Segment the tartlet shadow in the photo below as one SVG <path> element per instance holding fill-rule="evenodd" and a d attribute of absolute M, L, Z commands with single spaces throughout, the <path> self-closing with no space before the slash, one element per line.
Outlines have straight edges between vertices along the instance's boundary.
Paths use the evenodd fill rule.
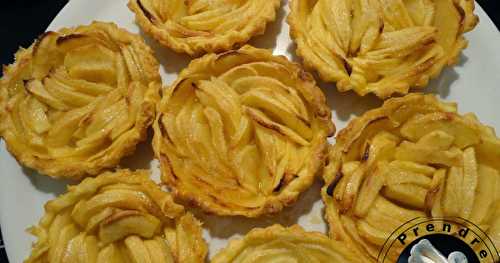
<path fill-rule="evenodd" d="M 281 32 L 282 28 L 282 22 L 285 18 L 286 14 L 283 3 L 279 8 L 276 13 L 276 18 L 274 21 L 267 23 L 266 28 L 264 34 L 256 36 L 250 39 L 249 44 L 255 47 L 260 48 L 269 49 L 273 49 L 276 47 L 278 36 Z"/>
<path fill-rule="evenodd" d="M 256 218 L 248 218 L 240 216 L 231 217 L 229 216 L 219 216 L 202 212 L 199 208 L 189 207 L 189 210 L 202 222 L 205 229 L 207 229 L 212 237 L 221 238 L 229 238 L 236 234 L 239 235 L 244 235 L 254 228 L 262 228 L 270 226 L 274 224 L 280 224 L 284 226 L 290 226 L 298 223 L 300 217 L 308 214 L 312 210 L 313 206 L 320 198 L 320 191 L 322 184 L 319 179 L 316 179 L 312 186 L 306 191 L 301 194 L 296 202 L 289 207 L 287 207 L 277 214 L 263 216 Z"/>
<path fill-rule="evenodd" d="M 32 169 L 27 167 L 22 166 L 22 171 L 25 176 L 26 175 L 32 185 L 39 191 L 45 193 L 49 193 L 57 196 L 66 192 L 67 186 L 79 183 L 78 181 L 67 179 L 54 179 L 49 176 L 43 175 Z"/>

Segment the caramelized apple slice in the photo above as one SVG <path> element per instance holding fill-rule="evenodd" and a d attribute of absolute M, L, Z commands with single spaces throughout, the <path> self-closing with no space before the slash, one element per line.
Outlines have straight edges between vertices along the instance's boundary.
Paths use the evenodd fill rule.
<path fill-rule="evenodd" d="M 48 31 L 40 36 L 33 47 L 32 70 L 32 76 L 36 79 L 40 80 L 47 76 L 52 69 L 52 68 L 61 63 L 63 58 L 62 55 L 55 47 L 56 42 L 59 36 L 57 32 Z"/>
<path fill-rule="evenodd" d="M 115 55 L 112 51 L 101 45 L 97 44 L 91 44 L 71 50 L 67 53 L 64 60 L 64 65 L 67 69 L 69 74 L 72 78 L 78 78 L 93 82 L 101 82 L 112 85 L 112 84 L 116 83 L 116 76 L 115 65 L 116 61 Z"/>
<path fill-rule="evenodd" d="M 479 130 L 474 125 L 463 118 L 460 118 L 456 113 L 449 113 L 438 112 L 424 115 L 419 115 L 411 119 L 401 127 L 401 134 L 405 137 L 413 141 L 415 141 L 421 138 L 428 133 L 438 130 L 442 131 L 454 137 L 454 144 L 461 149 L 471 145 L 476 144 L 480 141 L 479 136 Z"/>
<path fill-rule="evenodd" d="M 151 238 L 159 229 L 162 223 L 157 218 L 151 215 L 142 213 L 132 210 L 126 210 L 115 213 L 101 222 L 99 230 L 99 238 L 104 245 L 111 243 L 131 235 L 138 235 L 144 238 Z"/>

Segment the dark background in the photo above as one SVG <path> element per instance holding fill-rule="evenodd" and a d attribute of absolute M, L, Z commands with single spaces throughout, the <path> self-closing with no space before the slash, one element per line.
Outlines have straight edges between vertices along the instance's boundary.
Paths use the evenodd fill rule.
<path fill-rule="evenodd" d="M 0 65 L 13 63 L 13 55 L 21 45 L 23 47 L 28 47 L 38 35 L 44 32 L 46 28 L 52 20 L 69 0 L 4 0 L 0 9 Z M 500 29 L 500 4 L 498 0 L 477 0 L 497 26 Z M 6 256 L 0 232 L 0 262 L 8 262 Z"/>

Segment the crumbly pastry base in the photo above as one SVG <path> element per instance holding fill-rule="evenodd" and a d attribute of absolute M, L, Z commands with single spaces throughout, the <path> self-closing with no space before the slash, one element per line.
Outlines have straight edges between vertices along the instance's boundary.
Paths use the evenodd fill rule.
<path fill-rule="evenodd" d="M 73 28 L 62 28 L 58 33 L 48 32 L 43 35 L 29 49 L 20 49 L 15 56 L 15 63 L 4 67 L 4 75 L 0 82 L 0 136 L 6 141 L 7 149 L 21 164 L 50 176 L 77 179 L 87 175 L 95 175 L 105 168 L 116 166 L 121 158 L 132 153 L 137 143 L 145 139 L 147 128 L 154 119 L 156 102 L 160 100 L 159 93 L 161 81 L 158 71 L 159 66 L 151 50 L 138 35 L 134 35 L 112 23 L 95 22 L 87 26 L 80 26 Z M 59 114 L 72 110 L 83 109 L 100 97 L 110 96 L 114 89 L 119 85 L 126 94 L 121 95 L 129 106 L 129 118 L 130 127 L 125 129 L 122 134 L 113 138 L 105 149 L 92 150 L 89 156 L 77 146 L 57 143 L 57 136 L 51 139 L 56 147 L 46 144 L 48 133 L 71 128 L 70 126 L 63 126 L 53 131 L 45 129 L 37 131 L 29 121 L 33 118 L 38 118 L 36 113 L 17 116 L 15 97 L 19 91 L 28 100 L 36 100 L 47 116 L 52 127 L 57 124 L 57 116 L 50 120 L 50 111 Z M 89 99 L 89 93 L 75 93 L 74 87 L 62 86 L 50 89 L 67 93 L 50 93 L 45 95 L 48 89 L 41 84 L 32 88 L 42 91 L 42 96 L 50 96 L 48 102 L 62 109 L 54 108 L 37 94 L 30 91 L 27 83 L 39 81 L 43 83 L 56 72 L 66 77 L 68 73 L 60 69 L 56 57 L 51 57 L 54 51 L 47 51 L 59 46 L 63 42 L 69 46 L 78 45 L 78 41 L 87 41 L 86 35 L 96 37 L 96 43 L 109 47 L 117 47 L 128 54 L 122 60 L 121 69 L 131 74 L 133 66 L 135 76 L 129 75 L 118 84 L 93 84 L 91 91 L 99 94 L 90 94 L 94 97 L 86 106 L 84 102 L 74 105 L 70 102 L 82 98 Z M 90 110 L 76 125 L 83 127 L 92 121 L 92 117 L 100 113 Z M 34 145 L 18 130 L 21 124 L 22 130 L 37 140 Z M 36 66 L 33 61 L 35 52 L 45 52 L 44 56 L 38 54 Z M 53 155 L 50 150 L 56 148 L 66 151 Z M 45 71 L 44 67 L 50 67 L 50 71 L 44 73 L 49 75 L 39 77 L 41 71 Z M 83 81 L 80 79 L 72 78 L 68 81 Z M 93 42 L 84 42 L 84 46 Z M 75 100 L 66 96 L 75 96 Z M 138 101 L 132 97 L 144 99 Z M 125 53 L 115 55 L 122 57 Z M 79 154 L 71 153 L 81 150 Z"/>
<path fill-rule="evenodd" d="M 334 127 L 331 121 L 331 114 L 321 90 L 316 86 L 312 77 L 282 56 L 274 56 L 266 50 L 246 46 L 240 49 L 219 54 L 210 54 L 192 61 L 170 88 L 166 90 L 158 109 L 159 113 L 153 126 L 154 130 L 153 147 L 156 156 L 160 161 L 162 179 L 172 190 L 176 197 L 200 206 L 206 211 L 220 215 L 240 215 L 248 217 L 255 217 L 265 214 L 278 212 L 295 201 L 301 193 L 311 185 L 316 174 L 324 165 L 327 143 L 326 138 L 334 133 Z M 292 104 L 300 108 L 302 121 L 306 121 L 310 127 L 301 126 L 298 117 L 294 117 L 287 111 Z M 281 115 L 288 118 L 284 123 L 269 113 L 274 109 L 282 109 Z M 258 92 L 266 92 L 269 96 L 263 98 L 281 99 L 282 103 L 262 100 Z M 306 140 L 294 129 L 310 135 Z M 253 82 L 262 89 L 252 90 Z M 207 169 L 213 169 L 213 173 L 206 173 Z M 183 118 L 192 115 L 192 120 Z M 202 114 L 209 117 L 198 118 Z M 266 114 L 260 110 L 266 108 Z M 221 102 L 224 107 L 216 105 Z M 230 127 L 241 127 L 234 130 Z M 267 82 L 271 88 L 266 88 Z M 240 123 L 235 126 L 231 123 Z"/>
<path fill-rule="evenodd" d="M 201 223 L 197 220 L 180 205 L 173 202 L 171 195 L 163 191 L 149 179 L 149 172 L 145 170 L 132 171 L 126 170 L 118 170 L 114 172 L 106 172 L 95 178 L 87 178 L 77 185 L 68 187 L 68 192 L 46 203 L 44 215 L 37 226 L 32 227 L 28 230 L 37 237 L 30 256 L 25 262 L 124 262 L 133 259 L 138 262 L 170 262 L 203 263 L 207 252 L 207 247 L 201 235 Z"/>
<path fill-rule="evenodd" d="M 473 113 L 458 115 L 456 104 L 441 102 L 432 95 L 412 94 L 404 97 L 387 100 L 382 107 L 369 111 L 350 122 L 346 128 L 338 133 L 336 144 L 330 148 L 329 161 L 324 174 L 325 185 L 322 190 L 322 198 L 326 205 L 326 217 L 330 227 L 330 236 L 334 239 L 345 241 L 363 255 L 365 262 L 375 262 L 382 245 L 394 230 L 408 221 L 420 217 L 427 218 L 458 217 L 469 220 L 482 228 L 497 247 L 500 243 L 500 194 L 500 167 L 498 163 L 500 159 L 500 142 L 493 129 L 480 123 Z M 398 255 L 388 255 L 395 260 Z"/>
<path fill-rule="evenodd" d="M 297 54 L 301 57 L 306 68 L 317 71 L 321 79 L 327 82 L 336 82 L 337 89 L 342 92 L 352 90 L 362 96 L 372 93 L 381 98 L 387 98 L 394 94 L 407 94 L 410 88 L 420 89 L 426 87 L 429 80 L 439 75 L 443 68 L 457 63 L 460 52 L 468 45 L 462 34 L 473 29 L 478 22 L 478 18 L 474 13 L 474 0 L 446 0 L 430 1 L 422 0 L 408 1 L 406 6 L 402 1 L 386 1 L 354 1 L 350 7 L 348 1 L 329 2 L 322 0 L 292 0 L 290 6 L 291 11 L 287 20 L 290 27 L 290 36 L 297 45 Z"/>
<path fill-rule="evenodd" d="M 128 6 L 131 11 L 135 13 L 136 21 L 143 30 L 165 46 L 179 53 L 186 53 L 191 56 L 200 56 L 205 53 L 216 53 L 238 48 L 247 42 L 251 37 L 263 34 L 267 23 L 274 21 L 276 16 L 276 11 L 280 5 L 280 0 L 260 1 L 262 0 L 251 0 L 244 3 L 253 6 L 244 12 L 252 12 L 249 14 L 242 14 L 238 13 L 233 17 L 225 18 L 228 13 L 224 13 L 212 16 L 209 13 L 215 10 L 207 10 L 206 13 L 210 17 L 199 18 L 199 21 L 193 21 L 201 24 L 216 19 L 223 18 L 221 21 L 207 25 L 205 30 L 200 30 L 189 28 L 189 26 L 180 24 L 176 21 L 168 18 L 162 20 L 161 16 L 168 16 L 168 14 L 162 14 L 162 11 L 157 9 L 157 6 L 163 5 L 162 0 L 130 0 Z M 234 20 L 233 25 L 223 32 L 212 32 L 216 27 L 229 20 Z M 179 12 L 179 6 L 188 3 L 203 2 L 201 1 L 173 1 L 169 4 L 175 5 L 177 9 L 173 8 Z M 190 16 L 193 17 L 206 14 L 201 12 Z M 172 15 L 180 16 L 182 21 L 182 14 L 169 14 Z M 166 6 L 164 12 L 171 11 Z M 207 4 L 206 8 L 209 8 L 213 4 Z M 235 9 L 226 11 L 232 13 Z M 216 8 L 221 8 L 218 4 Z"/>
<path fill-rule="evenodd" d="M 289 262 L 295 262 L 299 263 L 314 262 L 322 263 L 333 262 L 348 262 L 352 263 L 361 262 L 356 254 L 341 242 L 331 240 L 323 234 L 316 232 L 307 232 L 299 226 L 295 225 L 286 228 L 280 225 L 274 225 L 266 228 L 257 228 L 252 230 L 241 239 L 230 241 L 229 245 L 214 256 L 211 263 L 223 263 L 227 262 L 240 263 L 246 263 Z"/>

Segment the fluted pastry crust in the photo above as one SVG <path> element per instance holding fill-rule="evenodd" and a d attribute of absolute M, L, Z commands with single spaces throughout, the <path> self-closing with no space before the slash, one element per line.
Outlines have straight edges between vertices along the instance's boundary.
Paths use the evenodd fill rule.
<path fill-rule="evenodd" d="M 137 22 L 144 31 L 151 35 L 163 45 L 172 49 L 177 52 L 183 52 L 193 56 L 198 56 L 204 53 L 219 52 L 236 48 L 247 42 L 252 36 L 263 34 L 267 23 L 275 20 L 276 12 L 280 5 L 280 0 L 238 0 L 224 1 L 218 0 L 214 1 L 200 0 L 174 0 L 170 1 L 162 0 L 130 0 L 128 6 L 135 13 Z"/>
<path fill-rule="evenodd" d="M 188 68 L 184 69 L 170 88 L 165 91 L 164 97 L 160 103 L 154 127 L 153 149 L 160 162 L 163 181 L 172 188 L 174 194 L 183 199 L 191 201 L 206 210 L 221 215 L 240 215 L 251 217 L 276 212 L 295 201 L 300 193 L 310 186 L 315 175 L 323 166 L 326 155 L 327 137 L 332 135 L 334 131 L 330 110 L 326 104 L 325 97 L 310 75 L 282 56 L 272 56 L 271 51 L 245 46 L 241 49 L 218 54 L 209 54 L 192 61 Z"/>
<path fill-rule="evenodd" d="M 138 35 L 131 34 L 111 23 L 95 22 L 89 25 L 72 28 L 64 28 L 56 32 L 46 32 L 29 49 L 20 49 L 16 54 L 16 62 L 4 68 L 4 75 L 0 82 L 0 135 L 6 142 L 8 150 L 20 163 L 52 177 L 64 177 L 79 178 L 88 174 L 94 175 L 104 168 L 115 166 L 123 156 L 132 153 L 137 143 L 145 138 L 147 128 L 154 119 L 156 102 L 159 101 L 161 81 L 158 71 L 159 66 L 151 50 Z"/>
<path fill-rule="evenodd" d="M 478 22 L 478 18 L 474 13 L 474 0 L 411 0 L 407 1 L 397 0 L 292 0 L 291 5 L 291 12 L 288 18 L 291 38 L 297 43 L 297 54 L 302 57 L 307 68 L 315 69 L 324 81 L 335 82 L 339 91 L 352 90 L 362 96 L 372 93 L 381 98 L 386 98 L 395 93 L 404 94 L 408 93 L 410 87 L 421 88 L 426 86 L 430 78 L 436 77 L 445 66 L 455 64 L 461 51 L 468 45 L 462 34 L 473 29 Z"/>
<path fill-rule="evenodd" d="M 332 240 L 320 233 L 316 232 L 306 232 L 300 226 L 296 225 L 286 228 L 280 225 L 274 225 L 267 228 L 257 228 L 252 230 L 245 236 L 241 239 L 231 241 L 228 246 L 221 251 L 212 259 L 211 263 L 260 263 L 283 262 L 307 263 L 311 262 L 324 263 L 353 263 L 360 262 L 356 254 L 341 242 Z"/>
<path fill-rule="evenodd" d="M 201 235 L 201 224 L 180 205 L 173 202 L 171 195 L 163 191 L 149 179 L 149 172 L 145 170 L 132 171 L 126 170 L 118 170 L 114 172 L 106 172 L 95 178 L 87 178 L 78 185 L 68 187 L 68 192 L 45 204 L 45 214 L 40 221 L 38 226 L 30 228 L 30 232 L 38 238 L 26 263 L 47 262 L 98 262 L 115 263 L 128 262 L 203 263 L 207 252 L 207 247 Z"/>
<path fill-rule="evenodd" d="M 492 128 L 481 124 L 472 113 L 461 115 L 457 113 L 456 103 L 443 103 L 431 95 L 412 94 L 404 97 L 387 100 L 382 107 L 368 112 L 350 122 L 346 128 L 339 132 L 336 144 L 332 148 L 329 155 L 329 163 L 325 170 L 324 179 L 326 183 L 321 194 L 326 205 L 326 213 L 331 235 L 334 239 L 344 240 L 366 256 L 366 262 L 374 262 L 382 246 L 391 233 L 408 221 L 420 217 L 460 217 L 475 223 L 491 238 L 496 246 L 500 244 L 500 142 Z"/>

